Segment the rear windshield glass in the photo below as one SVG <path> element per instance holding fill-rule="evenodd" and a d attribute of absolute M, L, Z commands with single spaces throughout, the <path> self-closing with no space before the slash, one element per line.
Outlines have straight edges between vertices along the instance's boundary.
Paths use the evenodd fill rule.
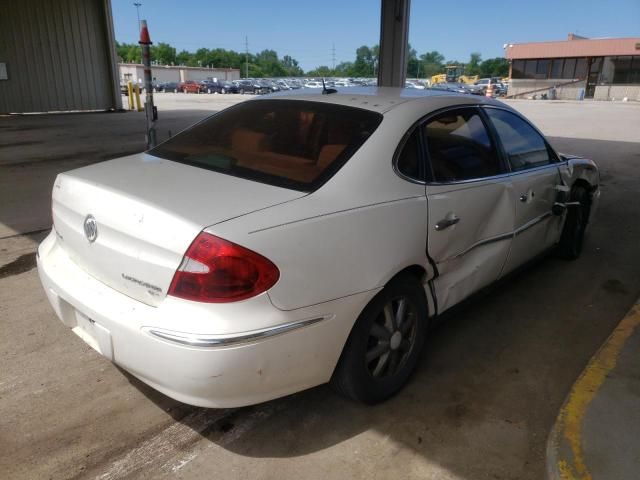
<path fill-rule="evenodd" d="M 329 179 L 357 150 L 374 131 L 382 120 L 381 114 L 361 109 L 325 103 L 295 100 L 277 100 L 273 99 L 243 102 L 214 115 L 149 151 L 151 155 L 255 181 L 303 191 L 313 191 Z"/>

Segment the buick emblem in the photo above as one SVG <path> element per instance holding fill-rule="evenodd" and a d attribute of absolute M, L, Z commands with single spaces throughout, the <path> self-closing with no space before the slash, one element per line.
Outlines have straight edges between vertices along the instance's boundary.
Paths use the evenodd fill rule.
<path fill-rule="evenodd" d="M 91 244 L 96 240 L 98 233 L 97 223 L 95 219 L 92 215 L 88 215 L 84 221 L 84 232 L 86 237 Z"/>

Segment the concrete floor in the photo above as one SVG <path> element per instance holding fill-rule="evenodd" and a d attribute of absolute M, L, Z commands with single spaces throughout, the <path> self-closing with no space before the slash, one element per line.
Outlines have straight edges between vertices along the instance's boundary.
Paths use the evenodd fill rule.
<path fill-rule="evenodd" d="M 48 227 L 49 188 L 57 171 L 142 149 L 143 118 L 139 113 L 0 118 L 0 223 L 4 229 L 0 245 L 0 470 L 7 479 L 51 478 L 248 478 L 267 479 L 310 478 L 539 479 L 544 477 L 546 440 L 561 404 L 582 368 L 640 294 L 639 262 L 640 210 L 640 105 L 601 103 L 559 103 L 516 101 L 511 103 L 540 126 L 560 152 L 588 154 L 600 164 L 602 175 L 602 204 L 580 260 L 571 263 L 548 257 L 497 286 L 494 290 L 466 304 L 432 333 L 415 376 L 397 398 L 370 408 L 343 399 L 324 386 L 254 407 L 230 410 L 207 410 L 182 405 L 146 387 L 99 356 L 57 320 L 44 297 L 34 266 L 34 250 L 44 233 L 14 235 Z M 180 103 L 186 110 L 161 110 L 162 128 L 180 128 L 219 108 L 218 96 L 185 99 L 165 97 L 159 102 Z"/>

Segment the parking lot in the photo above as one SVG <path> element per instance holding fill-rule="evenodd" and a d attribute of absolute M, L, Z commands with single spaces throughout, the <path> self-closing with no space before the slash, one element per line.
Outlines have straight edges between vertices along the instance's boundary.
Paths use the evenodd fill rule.
<path fill-rule="evenodd" d="M 601 168 L 602 202 L 580 259 L 572 263 L 548 256 L 454 311 L 431 335 L 417 371 L 409 385 L 391 400 L 371 408 L 347 401 L 324 386 L 253 407 L 225 410 L 188 407 L 157 393 L 98 355 L 56 318 L 43 293 L 35 268 L 35 249 L 50 227 L 50 190 L 57 172 L 144 150 L 144 114 L 139 112 L 0 117 L 0 452 L 0 470 L 5 478 L 245 478 L 276 479 L 319 478 L 536 479 L 544 477 L 546 441 L 559 409 L 578 374 L 640 294 L 639 262 L 640 208 L 640 105 L 631 103 L 520 101 L 509 103 L 536 123 L 559 151 L 592 157 Z M 157 133 L 162 140 L 215 111 L 251 96 L 166 94 L 156 96 L 160 117 Z"/>

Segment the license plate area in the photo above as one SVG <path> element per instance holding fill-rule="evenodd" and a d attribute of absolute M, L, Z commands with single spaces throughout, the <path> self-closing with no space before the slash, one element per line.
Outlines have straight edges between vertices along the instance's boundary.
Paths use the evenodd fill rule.
<path fill-rule="evenodd" d="M 71 330 L 96 351 L 110 360 L 113 361 L 113 350 L 110 332 L 90 318 L 76 310 L 75 312 L 76 322 L 76 326 Z"/>

